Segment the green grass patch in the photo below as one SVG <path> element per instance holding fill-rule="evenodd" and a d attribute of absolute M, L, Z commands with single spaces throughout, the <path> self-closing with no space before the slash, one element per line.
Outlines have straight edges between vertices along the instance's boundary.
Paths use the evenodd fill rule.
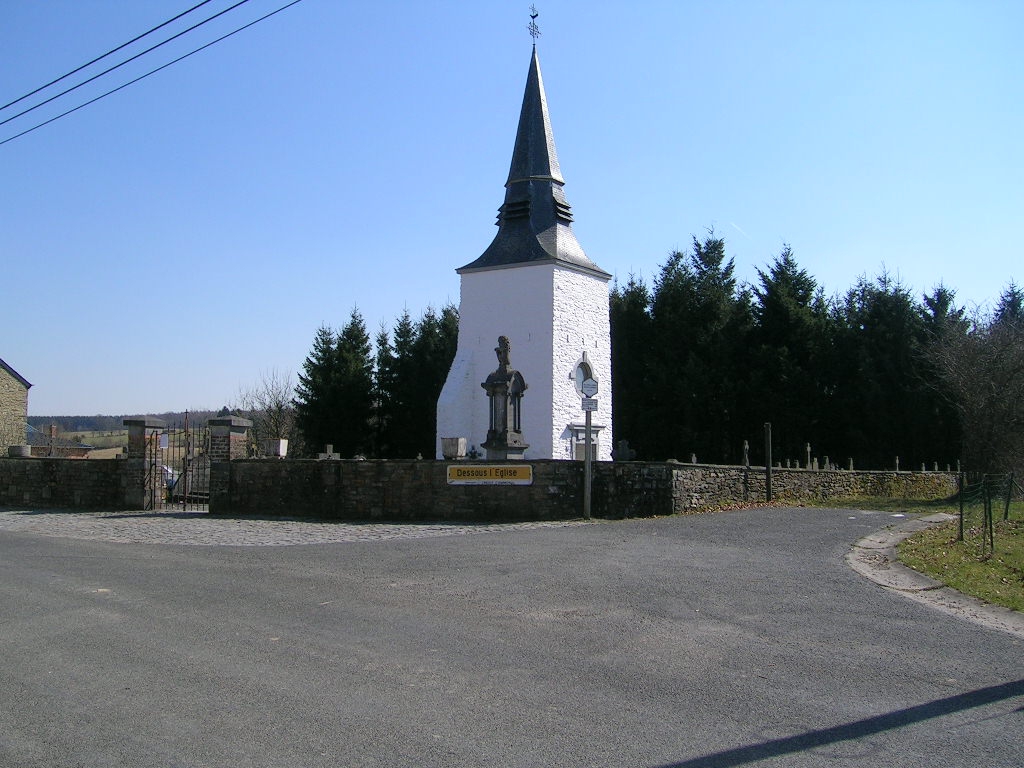
<path fill-rule="evenodd" d="M 965 594 L 1018 611 L 1024 611 L 1024 502 L 1015 501 L 1010 505 L 1008 520 L 1003 521 L 1004 507 L 1002 501 L 994 501 L 994 550 L 984 548 L 982 507 L 977 504 L 965 506 L 964 541 L 958 541 L 959 520 L 955 520 L 918 533 L 903 541 L 896 550 L 902 563 Z M 815 506 L 868 510 L 909 514 L 935 514 L 941 512 L 958 515 L 960 511 L 958 500 L 954 499 L 918 500 L 883 498 L 859 498 L 837 499 L 819 502 Z"/>
<path fill-rule="evenodd" d="M 930 576 L 959 591 L 986 601 L 1019 611 L 1024 611 L 1024 519 L 1001 520 L 998 514 L 994 530 L 994 551 L 985 549 L 983 527 L 979 524 L 964 528 L 964 541 L 958 541 L 958 520 L 921 532 L 903 541 L 898 547 L 899 559 L 906 565 Z"/>

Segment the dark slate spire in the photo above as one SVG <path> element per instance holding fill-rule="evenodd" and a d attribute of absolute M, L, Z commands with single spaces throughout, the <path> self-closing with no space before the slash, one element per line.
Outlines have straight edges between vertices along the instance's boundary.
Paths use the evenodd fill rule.
<path fill-rule="evenodd" d="M 509 175 L 506 184 L 507 189 L 516 183 L 532 179 L 554 181 L 561 185 L 565 183 L 561 175 L 549 117 L 543 83 L 535 46 L 532 54 Z"/>
<path fill-rule="evenodd" d="M 534 47 L 529 71 L 506 189 L 505 200 L 499 211 L 497 224 L 499 231 L 492 243 L 477 260 L 457 270 L 459 273 L 537 263 L 564 263 L 604 278 L 611 277 L 587 258 L 571 229 L 572 213 L 563 191 L 564 180 L 561 174 L 549 118 L 538 58 Z"/>

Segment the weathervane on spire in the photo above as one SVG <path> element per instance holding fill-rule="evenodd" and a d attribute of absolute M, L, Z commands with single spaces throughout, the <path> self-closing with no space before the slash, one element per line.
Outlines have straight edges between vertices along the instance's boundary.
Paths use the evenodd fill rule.
<path fill-rule="evenodd" d="M 530 15 L 531 21 L 528 26 L 530 34 L 534 41 L 534 45 L 536 45 L 536 40 L 541 34 L 538 26 L 535 20 L 539 15 L 536 9 L 535 5 L 530 5 Z"/>

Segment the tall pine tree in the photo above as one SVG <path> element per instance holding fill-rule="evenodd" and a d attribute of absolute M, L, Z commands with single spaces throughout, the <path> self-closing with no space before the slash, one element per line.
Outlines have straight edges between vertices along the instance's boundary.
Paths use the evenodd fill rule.
<path fill-rule="evenodd" d="M 642 278 L 630 275 L 625 287 L 613 284 L 609 301 L 611 341 L 613 416 L 613 433 L 618 440 L 625 440 L 639 450 L 637 456 L 642 458 L 644 451 L 645 424 L 644 417 L 652 406 L 648 372 L 652 363 L 651 336 L 650 293 Z"/>
<path fill-rule="evenodd" d="M 303 372 L 299 374 L 293 402 L 296 409 L 296 423 L 303 436 L 305 445 L 313 452 L 322 450 L 323 446 L 334 441 L 337 433 L 337 426 L 335 422 L 335 385 L 337 374 L 337 339 L 333 330 L 326 326 L 322 326 L 317 330 L 312 349 L 303 364 Z"/>
<path fill-rule="evenodd" d="M 394 386 L 394 363 L 395 357 L 388 329 L 382 324 L 375 338 L 374 383 L 374 443 L 373 456 L 380 459 L 389 455 L 389 431 L 394 412 L 392 398 Z"/>
<path fill-rule="evenodd" d="M 353 309 L 348 322 L 338 335 L 336 351 L 337 357 L 337 371 L 335 391 L 336 415 L 338 430 L 334 449 L 344 457 L 367 454 L 373 446 L 373 425 L 374 395 L 373 360 L 370 339 L 362 316 L 357 309 Z"/>
<path fill-rule="evenodd" d="M 817 448 L 827 429 L 823 415 L 823 401 L 828 395 L 830 384 L 821 377 L 829 371 L 826 363 L 830 342 L 828 305 L 816 283 L 806 270 L 800 268 L 787 244 L 766 271 L 758 270 L 759 285 L 753 289 L 754 296 L 751 368 L 755 389 L 751 394 L 756 400 L 756 413 L 752 413 L 748 430 L 756 435 L 756 418 L 773 423 L 773 449 L 782 457 L 799 457 L 807 441 Z"/>
<path fill-rule="evenodd" d="M 924 378 L 920 369 L 919 341 L 923 335 L 921 316 L 910 292 L 900 281 L 884 272 L 872 282 L 862 276 L 837 307 L 838 326 L 835 363 L 836 389 L 829 416 L 832 436 L 821 449 L 829 454 L 855 457 L 858 465 L 877 468 L 894 467 L 897 455 L 903 468 L 919 467 L 920 463 L 939 458 L 925 436 L 928 419 Z"/>
<path fill-rule="evenodd" d="M 433 456 L 435 452 L 437 422 L 436 418 L 437 402 L 455 355 L 458 329 L 458 314 L 454 307 L 447 305 L 439 315 L 429 306 L 418 324 L 414 346 L 414 355 L 417 384 L 415 410 L 419 416 L 412 436 L 418 453 L 424 456 Z"/>
<path fill-rule="evenodd" d="M 415 324 L 406 309 L 396 321 L 389 355 L 382 355 L 378 352 L 377 380 L 382 400 L 386 405 L 381 456 L 389 458 L 433 457 L 435 449 L 437 401 L 454 357 L 458 332 L 458 312 L 449 304 L 439 314 L 430 306 Z"/>
<path fill-rule="evenodd" d="M 373 417 L 375 394 L 370 340 L 358 309 L 353 309 L 349 321 L 338 334 L 324 325 L 318 329 L 311 352 L 304 362 L 294 401 L 298 426 L 310 451 L 314 453 L 329 444 L 344 457 L 368 453 L 373 446 L 374 428 Z"/>
<path fill-rule="evenodd" d="M 384 368 L 378 368 L 377 375 L 382 387 L 386 388 L 389 410 L 385 435 L 386 449 L 382 455 L 388 458 L 414 458 L 419 450 L 413 437 L 419 415 L 415 412 L 417 380 L 414 356 L 414 347 L 416 328 L 406 308 L 396 322 L 393 331 L 393 348 Z"/>
<path fill-rule="evenodd" d="M 652 300 L 652 341 L 659 364 L 650 370 L 651 405 L 643 416 L 646 445 L 641 454 L 648 458 L 686 457 L 695 452 L 700 460 L 711 462 L 739 461 L 743 429 L 738 417 L 742 412 L 740 398 L 745 393 L 741 356 L 746 347 L 750 323 L 750 294 L 737 286 L 733 260 L 725 257 L 725 241 L 711 232 L 702 242 L 694 236 L 692 251 L 672 253 L 655 282 Z"/>

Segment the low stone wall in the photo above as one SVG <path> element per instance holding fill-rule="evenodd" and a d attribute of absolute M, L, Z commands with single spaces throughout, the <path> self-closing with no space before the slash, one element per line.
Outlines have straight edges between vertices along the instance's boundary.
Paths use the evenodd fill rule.
<path fill-rule="evenodd" d="M 553 520 L 580 517 L 583 512 L 583 463 L 563 461 L 532 461 L 532 485 L 448 485 L 446 461 L 360 461 L 255 459 L 216 462 L 211 465 L 210 512 L 224 514 L 404 521 L 448 520 L 477 521 Z M 592 515 L 611 518 L 678 514 L 765 500 L 764 468 L 669 463 L 599 462 L 594 465 Z M 146 497 L 146 465 L 143 459 L 81 460 L 58 458 L 0 458 L 0 505 L 45 508 L 143 509 Z M 950 473 L 817 471 L 794 469 L 773 469 L 773 498 L 783 503 L 865 496 L 923 499 L 950 497 L 956 493 L 956 476 Z"/>
<path fill-rule="evenodd" d="M 843 471 L 820 471 L 773 469 L 772 485 L 774 500 L 823 501 L 840 498 L 873 497 L 922 500 L 948 498 L 957 494 L 957 475 L 950 472 Z M 759 488 L 763 494 L 764 484 L 763 468 L 760 472 Z"/>
<path fill-rule="evenodd" d="M 778 502 L 807 502 L 860 497 L 903 498 L 919 500 L 949 498 L 957 493 L 956 473 L 928 472 L 814 470 L 772 468 L 772 498 Z M 715 508 L 732 504 L 765 501 L 766 477 L 764 467 L 744 467 L 684 464 L 668 464 L 672 474 L 673 512 L 678 513 Z M 634 464 L 613 465 L 617 471 L 620 466 L 630 467 Z"/>
<path fill-rule="evenodd" d="M 80 508 L 118 510 L 133 508 L 128 494 L 130 487 L 143 484 L 145 472 L 141 462 L 122 459 L 90 460 L 59 458 L 0 458 L 0 505 L 34 508 Z"/>
<path fill-rule="evenodd" d="M 533 461 L 533 485 L 447 485 L 447 461 L 286 461 L 270 459 L 226 462 L 212 465 L 210 512 L 224 514 L 256 514 L 322 518 L 408 521 L 431 520 L 496 521 L 566 519 L 583 515 L 583 466 L 581 462 Z M 596 517 L 631 517 L 677 514 L 765 500 L 764 468 L 629 462 L 599 462 L 595 464 L 592 512 Z M 924 499 L 949 497 L 956 492 L 956 477 L 949 473 L 814 471 L 794 469 L 773 469 L 773 499 L 794 502 L 864 496 Z"/>
<path fill-rule="evenodd" d="M 574 462 L 547 461 L 528 462 L 533 468 L 533 485 L 447 485 L 447 461 L 378 461 L 250 459 L 212 465 L 210 512 L 216 514 L 252 514 L 344 519 L 410 521 L 460 520 L 477 522 L 562 519 L 582 515 L 582 468 Z"/>

